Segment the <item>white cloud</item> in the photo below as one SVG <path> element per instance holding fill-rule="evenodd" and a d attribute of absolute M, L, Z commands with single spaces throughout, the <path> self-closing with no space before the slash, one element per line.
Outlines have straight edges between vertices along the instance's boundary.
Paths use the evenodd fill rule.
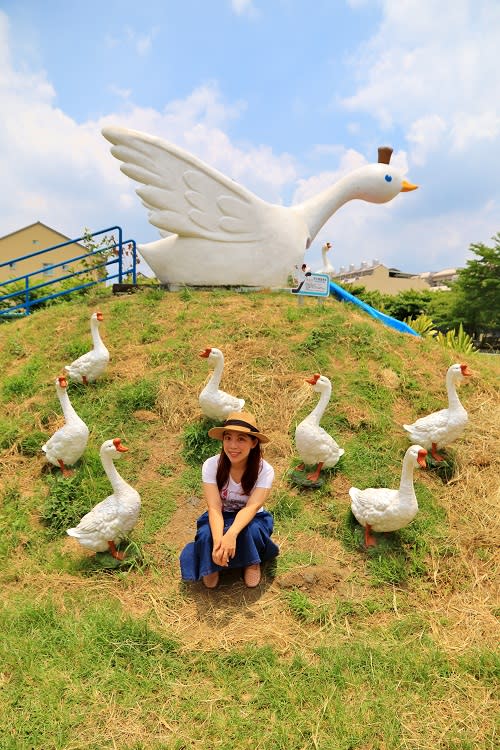
<path fill-rule="evenodd" d="M 253 0 L 231 0 L 230 2 L 232 10 L 238 15 L 246 15 L 254 18 L 258 16 L 258 10 L 254 5 Z"/>
<path fill-rule="evenodd" d="M 0 97 L 2 113 L 0 120 L 0 177 L 4 186 L 8 186 L 3 195 L 0 232 L 1 236 L 39 220 L 70 236 L 78 236 L 85 226 L 97 229 L 117 223 L 123 225 L 125 232 L 140 241 L 156 239 L 159 232 L 147 222 L 147 213 L 133 189 L 138 186 L 120 172 L 119 162 L 110 155 L 109 144 L 101 135 L 101 128 L 111 124 L 140 130 L 169 140 L 191 151 L 211 165 L 237 180 L 267 200 L 280 202 L 283 186 L 296 178 L 296 167 L 290 155 L 275 155 L 268 146 L 249 146 L 243 149 L 233 144 L 224 129 L 232 119 L 240 117 L 245 107 L 244 102 L 225 104 L 215 83 L 199 87 L 185 98 L 170 102 L 160 111 L 125 102 L 125 111 L 110 113 L 98 120 L 78 123 L 55 106 L 56 93 L 44 71 L 17 70 L 10 59 L 8 19 L 0 11 L 0 44 L 2 63 L 0 70 Z"/>
<path fill-rule="evenodd" d="M 429 115 L 418 119 L 413 122 L 410 127 L 407 135 L 407 139 L 411 145 L 410 151 L 413 163 L 420 165 L 426 164 L 428 154 L 437 150 L 442 142 L 447 129 L 445 121 L 439 115 Z"/>
<path fill-rule="evenodd" d="M 115 84 L 111 84 L 108 88 L 110 92 L 119 98 L 123 100 L 130 100 L 132 93 L 132 89 L 124 89 L 114 85 Z"/>
<path fill-rule="evenodd" d="M 160 29 L 157 27 L 152 27 L 148 32 L 140 32 L 128 26 L 122 30 L 121 34 L 114 35 L 106 34 L 104 38 L 105 44 L 109 47 L 114 48 L 119 46 L 128 49 L 126 50 L 134 49 L 139 56 L 146 56 L 151 51 L 154 39 L 158 36 Z"/>
<path fill-rule="evenodd" d="M 343 100 L 343 106 L 348 110 L 368 113 L 377 118 L 385 129 L 399 123 L 415 138 L 423 122 L 428 126 L 433 119 L 453 124 L 453 148 L 465 149 L 471 129 L 471 120 L 475 118 L 480 127 L 476 133 L 476 138 L 488 140 L 498 134 L 498 119 L 494 110 L 500 88 L 500 67 L 498 63 L 498 29 L 500 25 L 500 5 L 497 0 L 458 0 L 453 3 L 437 3 L 433 0 L 385 0 L 382 4 L 383 18 L 377 33 L 355 53 L 351 61 L 359 82 L 356 92 Z M 417 158 L 424 159 L 424 153 L 420 146 Z"/>

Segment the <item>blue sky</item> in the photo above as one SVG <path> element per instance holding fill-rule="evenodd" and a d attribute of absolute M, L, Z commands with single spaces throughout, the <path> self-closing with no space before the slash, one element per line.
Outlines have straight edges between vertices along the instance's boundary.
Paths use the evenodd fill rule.
<path fill-rule="evenodd" d="M 349 170 L 376 160 L 378 145 L 392 145 L 394 160 L 420 188 L 381 206 L 354 201 L 341 208 L 323 228 L 304 259 L 314 268 L 321 265 L 320 247 L 326 239 L 334 243 L 329 259 L 335 267 L 377 258 L 388 265 L 414 272 L 464 265 L 471 242 L 489 242 L 500 227 L 500 69 L 497 50 L 500 27 L 499 0 L 314 0 L 170 0 L 116 1 L 0 0 L 0 159 L 4 188 L 0 211 L 0 237 L 39 220 L 71 237 L 118 223 L 139 243 L 158 239 L 130 179 L 121 174 L 100 131 L 104 125 L 120 125 L 162 137 L 186 149 L 268 201 L 290 205 L 313 196 Z"/>

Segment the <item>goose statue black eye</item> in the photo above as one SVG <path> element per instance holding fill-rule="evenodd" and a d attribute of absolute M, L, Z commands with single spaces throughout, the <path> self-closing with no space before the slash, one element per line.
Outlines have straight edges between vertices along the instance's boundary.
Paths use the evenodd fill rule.
<path fill-rule="evenodd" d="M 385 179 L 387 182 L 391 182 L 392 180 L 392 176 L 387 174 L 386 176 L 385 174 Z"/>

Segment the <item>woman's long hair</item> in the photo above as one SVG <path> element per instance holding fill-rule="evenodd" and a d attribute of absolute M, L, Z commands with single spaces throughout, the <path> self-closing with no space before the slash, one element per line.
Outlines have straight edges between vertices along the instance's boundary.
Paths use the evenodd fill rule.
<path fill-rule="evenodd" d="M 241 482 L 242 490 L 245 495 L 249 495 L 255 486 L 262 461 L 262 457 L 260 441 L 257 439 L 256 445 L 250 450 L 245 470 L 242 476 Z M 222 447 L 218 463 L 216 475 L 216 480 L 219 492 L 225 487 L 228 482 L 231 465 L 231 462 L 224 451 L 224 447 Z"/>

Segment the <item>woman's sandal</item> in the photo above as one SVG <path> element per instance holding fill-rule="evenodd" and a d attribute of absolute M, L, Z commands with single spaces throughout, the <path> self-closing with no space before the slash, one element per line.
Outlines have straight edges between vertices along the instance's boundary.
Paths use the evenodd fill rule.
<path fill-rule="evenodd" d="M 212 589 L 216 588 L 219 582 L 219 573 L 220 572 L 216 571 L 212 573 L 202 577 L 202 581 L 206 588 Z"/>
<path fill-rule="evenodd" d="M 256 564 L 245 567 L 243 576 L 244 580 L 247 587 L 253 588 L 257 586 L 260 582 L 261 578 L 261 569 L 260 564 Z"/>

